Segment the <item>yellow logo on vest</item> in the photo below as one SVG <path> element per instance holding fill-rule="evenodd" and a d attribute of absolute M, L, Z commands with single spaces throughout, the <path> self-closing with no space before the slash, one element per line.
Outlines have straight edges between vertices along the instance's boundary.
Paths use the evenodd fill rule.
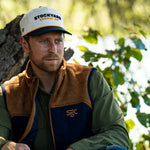
<path fill-rule="evenodd" d="M 69 109 L 71 110 L 66 110 L 66 115 L 70 117 L 73 117 L 78 114 L 77 109 Z"/>

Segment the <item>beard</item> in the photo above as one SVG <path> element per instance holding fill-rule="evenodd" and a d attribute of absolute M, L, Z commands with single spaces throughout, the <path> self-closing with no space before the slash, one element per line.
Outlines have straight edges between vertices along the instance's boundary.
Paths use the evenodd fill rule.
<path fill-rule="evenodd" d="M 63 55 L 62 56 L 58 56 L 58 55 L 53 53 L 49 53 L 49 54 L 42 57 L 36 58 L 32 51 L 32 49 L 29 54 L 29 57 L 32 63 L 33 70 L 36 69 L 38 71 L 42 71 L 43 73 L 43 71 L 47 73 L 56 72 L 58 71 L 62 63 Z"/>

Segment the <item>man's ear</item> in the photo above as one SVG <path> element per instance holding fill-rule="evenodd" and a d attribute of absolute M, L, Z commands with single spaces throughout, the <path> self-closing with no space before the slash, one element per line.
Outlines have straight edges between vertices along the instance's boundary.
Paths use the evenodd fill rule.
<path fill-rule="evenodd" d="M 26 41 L 24 37 L 21 36 L 20 38 L 20 42 L 24 52 L 28 54 L 29 54 L 29 45 L 27 41 Z"/>

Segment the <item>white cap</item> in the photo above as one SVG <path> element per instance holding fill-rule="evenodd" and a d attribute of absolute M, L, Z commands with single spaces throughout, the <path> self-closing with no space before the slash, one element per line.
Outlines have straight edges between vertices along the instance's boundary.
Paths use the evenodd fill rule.
<path fill-rule="evenodd" d="M 48 32 L 57 31 L 61 31 L 63 32 L 71 35 L 71 33 L 65 30 L 64 27 L 63 19 L 61 14 L 58 10 L 48 7 L 39 6 L 41 7 L 37 8 L 36 8 L 29 11 L 24 15 L 20 22 L 20 28 L 22 37 L 23 36 L 29 34 L 27 35 L 35 36 L 43 34 Z"/>

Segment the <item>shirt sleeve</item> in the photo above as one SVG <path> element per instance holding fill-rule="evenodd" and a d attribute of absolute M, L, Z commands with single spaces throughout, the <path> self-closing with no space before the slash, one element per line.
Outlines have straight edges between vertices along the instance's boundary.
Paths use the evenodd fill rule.
<path fill-rule="evenodd" d="M 3 145 L 9 141 L 11 137 L 11 122 L 10 117 L 5 105 L 3 96 L 1 86 L 0 87 L 0 149 L 1 149 Z"/>
<path fill-rule="evenodd" d="M 124 118 L 123 114 L 115 98 L 114 97 L 112 89 L 110 87 L 105 80 L 103 76 L 100 72 L 96 71 L 94 71 L 92 77 L 91 76 L 90 88 L 92 99 L 94 103 L 93 105 L 92 118 L 92 130 L 93 136 L 81 140 L 76 142 L 69 146 L 76 150 L 104 150 L 107 146 L 112 145 L 119 145 L 127 149 L 129 149 L 129 139 L 128 134 L 125 127 Z"/>

